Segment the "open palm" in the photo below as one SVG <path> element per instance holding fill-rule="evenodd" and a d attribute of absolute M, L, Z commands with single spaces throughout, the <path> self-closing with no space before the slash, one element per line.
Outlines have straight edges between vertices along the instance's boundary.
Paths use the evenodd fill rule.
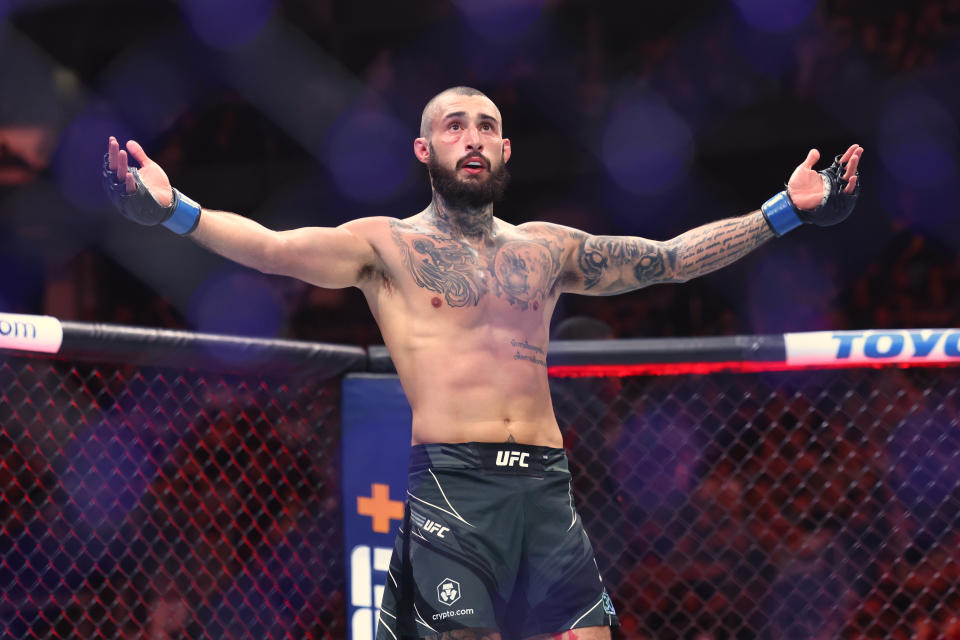
<path fill-rule="evenodd" d="M 813 210 L 822 203 L 825 193 L 825 188 L 823 180 L 813 166 L 820 160 L 820 151 L 811 148 L 805 161 L 796 168 L 788 181 L 787 188 L 791 199 L 797 208 L 804 210 Z M 859 145 L 855 144 L 850 146 L 840 159 L 841 164 L 847 164 L 842 179 L 848 182 L 843 192 L 850 195 L 856 187 L 857 178 L 856 173 L 858 163 L 863 150 Z"/>
<path fill-rule="evenodd" d="M 162 206 L 169 206 L 173 198 L 172 188 L 169 179 L 161 167 L 150 159 L 139 144 L 134 140 L 127 141 L 126 150 L 120 149 L 118 141 L 114 137 L 110 137 L 108 144 L 108 167 L 117 174 L 117 181 L 123 181 L 128 194 L 136 191 L 136 184 L 133 176 L 129 171 L 128 153 L 139 164 L 138 173 L 142 182 Z"/>

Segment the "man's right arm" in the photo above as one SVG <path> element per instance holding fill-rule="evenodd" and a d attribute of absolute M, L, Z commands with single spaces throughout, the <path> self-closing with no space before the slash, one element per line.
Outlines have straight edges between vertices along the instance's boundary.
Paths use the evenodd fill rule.
<path fill-rule="evenodd" d="M 203 209 L 197 227 L 189 236 L 200 245 L 231 260 L 266 273 L 291 276 L 317 286 L 328 288 L 341 288 L 357 285 L 366 267 L 376 265 L 378 258 L 371 244 L 351 229 L 352 222 L 336 228 L 308 227 L 279 232 L 271 230 L 250 219 L 232 213 Z"/>
<path fill-rule="evenodd" d="M 354 221 L 336 228 L 311 227 L 279 232 L 268 229 L 254 221 L 232 213 L 203 209 L 199 205 L 172 188 L 164 170 L 149 158 L 138 143 L 129 140 L 124 151 L 115 138 L 110 137 L 103 169 L 104 186 L 110 198 L 124 216 L 140 224 L 149 225 L 161 224 L 181 235 L 188 235 L 200 245 L 231 260 L 266 273 L 291 276 L 320 287 L 337 288 L 358 285 L 362 274 L 377 265 L 378 257 L 370 242 L 362 237 L 363 221 Z M 128 152 L 141 167 L 131 169 L 128 164 Z"/>

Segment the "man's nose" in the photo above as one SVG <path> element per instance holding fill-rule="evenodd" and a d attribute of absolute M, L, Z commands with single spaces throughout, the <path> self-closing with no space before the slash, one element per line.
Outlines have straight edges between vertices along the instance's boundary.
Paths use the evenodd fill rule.
<path fill-rule="evenodd" d="M 482 150 L 482 145 L 479 134 L 479 130 L 475 127 L 470 127 L 466 130 L 464 141 L 468 149 L 478 151 Z"/>

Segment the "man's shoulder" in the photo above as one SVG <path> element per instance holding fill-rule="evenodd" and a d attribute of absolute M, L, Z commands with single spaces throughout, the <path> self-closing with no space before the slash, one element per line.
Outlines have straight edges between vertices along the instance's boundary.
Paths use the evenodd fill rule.
<path fill-rule="evenodd" d="M 354 219 L 339 226 L 340 228 L 347 229 L 353 233 L 364 237 L 373 238 L 385 234 L 389 234 L 394 229 L 400 227 L 407 227 L 415 224 L 418 214 L 404 219 L 387 216 L 374 216 Z"/>
<path fill-rule="evenodd" d="M 531 239 L 539 239 L 563 242 L 580 238 L 585 236 L 584 232 L 572 227 L 544 221 L 532 221 L 512 226 L 512 231 L 520 236 L 525 236 Z"/>

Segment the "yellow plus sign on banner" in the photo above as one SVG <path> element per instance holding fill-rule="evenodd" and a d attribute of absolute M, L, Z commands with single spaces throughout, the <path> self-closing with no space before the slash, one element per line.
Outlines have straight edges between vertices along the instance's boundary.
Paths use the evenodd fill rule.
<path fill-rule="evenodd" d="M 385 484 L 373 483 L 371 487 L 371 497 L 358 496 L 357 501 L 357 510 L 360 515 L 372 516 L 372 527 L 375 532 L 382 533 L 390 533 L 390 521 L 394 519 L 401 520 L 403 516 L 403 502 L 389 499 L 389 486 Z"/>

